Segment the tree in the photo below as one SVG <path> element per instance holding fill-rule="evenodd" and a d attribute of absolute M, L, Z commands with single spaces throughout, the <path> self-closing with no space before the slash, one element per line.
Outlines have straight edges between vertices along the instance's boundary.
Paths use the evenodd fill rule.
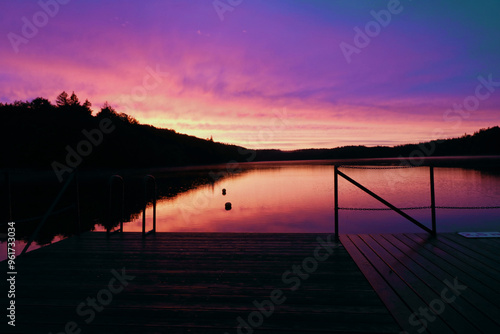
<path fill-rule="evenodd" d="M 73 91 L 71 96 L 68 102 L 69 105 L 72 106 L 80 106 L 80 103 L 78 98 L 74 92 L 75 91 Z"/>
<path fill-rule="evenodd" d="M 101 110 L 97 115 L 97 117 L 101 117 L 116 118 L 118 115 L 115 109 L 106 101 L 102 107 L 101 106 Z"/>
<path fill-rule="evenodd" d="M 88 101 L 88 99 L 86 99 L 82 106 L 83 110 L 87 112 L 86 113 L 90 115 L 92 114 L 91 105 L 92 105 L 91 102 Z"/>
<path fill-rule="evenodd" d="M 83 104 L 83 106 L 89 109 L 90 109 L 91 104 L 92 105 L 90 101 L 89 101 L 87 98 Z"/>
<path fill-rule="evenodd" d="M 139 122 L 133 117 L 125 113 L 119 113 L 118 116 L 123 122 L 130 124 L 139 124 Z"/>
<path fill-rule="evenodd" d="M 68 95 L 64 90 L 56 99 L 56 104 L 58 107 L 62 107 L 67 106 L 70 104 L 68 97 Z"/>
<path fill-rule="evenodd" d="M 37 110 L 48 110 L 52 108 L 53 107 L 48 99 L 42 98 L 43 97 L 39 97 L 31 101 L 30 105 L 32 109 Z"/>
<path fill-rule="evenodd" d="M 25 101 L 17 100 L 12 103 L 12 106 L 19 110 L 25 109 L 24 110 L 29 108 L 30 104 L 28 101 Z"/>

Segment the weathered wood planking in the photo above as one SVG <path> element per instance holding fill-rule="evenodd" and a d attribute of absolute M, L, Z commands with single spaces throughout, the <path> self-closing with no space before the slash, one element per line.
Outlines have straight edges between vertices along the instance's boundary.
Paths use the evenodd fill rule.
<path fill-rule="evenodd" d="M 285 333 L 399 333 L 400 328 L 342 245 L 332 249 L 332 254 L 312 271 L 306 279 L 290 274 L 284 282 L 283 274 L 308 258 L 313 258 L 315 249 L 319 246 L 317 238 L 327 239 L 327 234 L 266 234 L 206 233 L 158 233 L 143 240 L 140 233 L 117 234 L 107 239 L 105 233 L 86 233 L 28 253 L 17 261 L 18 273 L 16 285 L 17 329 L 24 333 L 61 333 L 68 322 L 73 321 L 83 333 L 238 333 L 238 316 L 247 322 L 253 311 L 255 323 L 260 322 L 255 302 L 268 301 L 273 290 L 281 289 L 286 300 L 280 305 L 273 304 L 274 312 L 268 317 L 263 317 L 262 325 L 240 329 L 242 333 Z M 123 267 L 128 275 L 136 276 L 121 292 L 112 295 L 112 299 L 88 325 L 76 310 L 79 304 L 107 289 L 114 269 L 120 272 Z M 290 288 L 300 283 L 295 292 Z M 323 249 L 319 255 L 328 254 Z"/>
<path fill-rule="evenodd" d="M 367 278 L 384 303 L 402 328 L 409 333 L 500 333 L 500 251 L 497 240 L 489 239 L 468 239 L 455 234 L 439 234 L 435 238 L 425 234 L 340 235 L 340 240 Z"/>

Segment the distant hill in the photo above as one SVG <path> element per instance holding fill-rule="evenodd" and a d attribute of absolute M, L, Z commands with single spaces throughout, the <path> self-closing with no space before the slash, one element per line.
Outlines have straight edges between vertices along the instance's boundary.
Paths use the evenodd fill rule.
<path fill-rule="evenodd" d="M 362 146 L 347 146 L 329 149 L 306 149 L 290 151 L 272 150 L 258 150 L 257 159 L 262 161 L 275 160 L 306 160 L 329 159 L 347 159 L 370 158 L 413 157 L 460 156 L 500 155 L 500 128 L 496 126 L 491 128 L 479 130 L 472 135 L 465 135 L 459 138 L 435 140 L 416 144 L 408 144 L 391 147 L 383 146 L 370 147 Z"/>
<path fill-rule="evenodd" d="M 500 155 L 500 128 L 497 126 L 458 138 L 389 147 L 348 146 L 329 149 L 308 149 L 292 151 L 270 150 L 261 150 L 251 151 L 239 146 L 219 143 L 179 133 L 169 129 L 160 129 L 153 126 L 140 124 L 132 117 L 123 113 L 119 113 L 106 103 L 97 115 L 93 116 L 89 100 L 81 104 L 74 93 L 70 96 L 64 92 L 57 97 L 55 106 L 42 97 L 28 102 L 17 101 L 11 104 L 0 104 L 0 168 L 30 168 L 55 169 L 64 172 L 65 168 L 140 168 L 195 165 L 218 163 L 253 161 L 374 158 L 407 156 Z"/>

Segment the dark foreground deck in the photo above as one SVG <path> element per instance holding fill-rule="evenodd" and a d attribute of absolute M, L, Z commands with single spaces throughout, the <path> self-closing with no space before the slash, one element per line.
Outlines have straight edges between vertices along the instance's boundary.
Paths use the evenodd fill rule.
<path fill-rule="evenodd" d="M 398 333 L 403 329 L 411 333 L 498 333 L 500 326 L 500 243 L 497 239 L 473 240 L 450 234 L 443 234 L 430 240 L 426 234 L 382 235 L 341 235 L 342 245 L 335 245 L 328 234 L 157 233 L 143 240 L 140 233 L 127 233 L 106 238 L 105 233 L 87 233 L 29 253 L 17 259 L 16 302 L 16 331 L 22 333 L 249 333 Z M 2 291 L 7 291 L 5 280 L 1 282 Z"/>
<path fill-rule="evenodd" d="M 328 235 L 306 234 L 222 234 L 158 233 L 143 240 L 140 233 L 127 233 L 113 236 L 108 240 L 104 233 L 87 233 L 29 253 L 17 260 L 16 305 L 16 329 L 23 333 L 80 333 L 124 333 L 318 333 L 347 332 L 398 333 L 400 328 L 344 248 L 330 245 L 326 251 L 316 238 L 328 239 Z M 306 266 L 294 272 L 294 266 Z M 117 275 L 122 277 L 123 283 L 116 279 Z"/>
<path fill-rule="evenodd" d="M 452 333 L 500 333 L 500 241 L 496 239 L 467 239 L 457 234 L 440 234 L 434 238 L 426 234 L 386 234 L 382 235 L 344 235 L 340 238 L 342 243 L 358 265 L 402 328 L 409 332 Z"/>

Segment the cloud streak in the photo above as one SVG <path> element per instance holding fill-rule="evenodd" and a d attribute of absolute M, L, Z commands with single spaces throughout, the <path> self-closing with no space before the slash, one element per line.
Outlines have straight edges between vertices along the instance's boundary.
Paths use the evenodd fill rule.
<path fill-rule="evenodd" d="M 20 0 L 5 6 L 2 11 L 0 92 L 0 102 L 31 99 L 40 96 L 54 99 L 62 90 L 75 91 L 80 97 L 91 101 L 95 110 L 106 101 L 143 122 L 202 137 L 238 144 L 248 144 L 245 137 L 253 136 L 273 121 L 272 110 L 286 108 L 289 114 L 287 127 L 267 140 L 249 144 L 253 147 L 300 148 L 313 146 L 330 147 L 355 143 L 371 145 L 390 143 L 403 143 L 431 139 L 434 128 L 441 128 L 448 137 L 499 124 L 500 93 L 494 94 L 457 128 L 443 122 L 443 113 L 455 103 L 459 103 L 474 91 L 478 75 L 490 75 L 500 82 L 499 47 L 500 25 L 492 13 L 498 13 L 500 6 L 492 0 L 475 7 L 450 1 L 434 2 L 429 1 L 401 2 L 406 8 L 348 65 L 339 47 L 341 41 L 352 41 L 355 26 L 362 26 L 371 19 L 370 11 L 383 9 L 387 2 L 311 1 L 249 1 L 239 6 L 221 22 L 209 1 L 151 1 L 146 4 L 130 1 L 69 1 L 16 55 L 6 37 L 9 32 L 21 32 L 24 16 L 28 17 L 41 8 L 32 2 Z M 166 73 L 160 85 L 147 93 L 146 99 L 124 103 L 124 97 L 132 101 L 134 87 L 141 86 L 147 67 L 157 68 Z"/>

